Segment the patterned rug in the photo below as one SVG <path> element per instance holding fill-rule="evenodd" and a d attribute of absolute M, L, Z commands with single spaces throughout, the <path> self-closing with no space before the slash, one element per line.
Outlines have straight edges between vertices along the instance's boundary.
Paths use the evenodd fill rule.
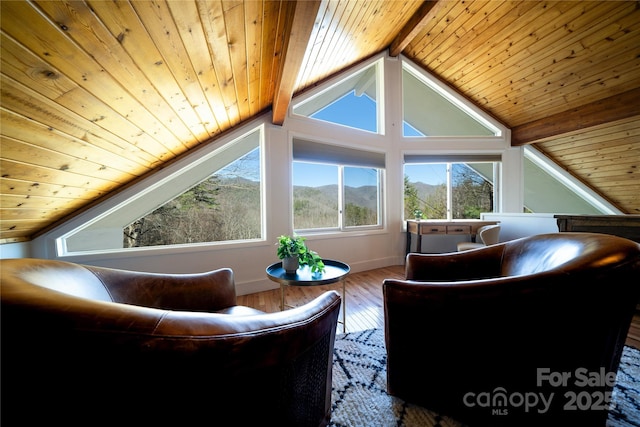
<path fill-rule="evenodd" d="M 393 426 L 416 427 L 459 427 L 463 425 L 448 417 L 439 415 L 424 408 L 410 404 L 386 394 L 386 354 L 384 344 L 384 333 L 382 329 L 372 329 L 339 335 L 336 338 L 334 354 L 332 402 L 332 418 L 329 425 L 335 427 L 389 427 Z M 608 427 L 640 427 L 640 350 L 625 346 L 613 393 L 613 408 L 609 414 Z"/>

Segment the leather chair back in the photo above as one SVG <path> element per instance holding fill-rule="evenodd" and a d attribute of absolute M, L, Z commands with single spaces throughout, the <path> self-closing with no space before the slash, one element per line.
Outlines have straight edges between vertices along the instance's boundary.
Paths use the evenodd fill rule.
<path fill-rule="evenodd" d="M 607 411 L 565 410 L 567 396 L 588 392 L 590 397 L 605 396 L 614 388 L 608 384 L 584 388 L 575 378 L 581 372 L 594 375 L 616 373 L 631 320 L 640 298 L 640 244 L 624 238 L 596 233 L 554 233 L 527 237 L 469 251 L 440 254 L 408 254 L 406 264 L 406 280 L 385 279 L 383 286 L 388 392 L 407 401 L 438 411 L 473 426 L 525 426 L 558 425 L 605 426 Z M 525 412 L 523 406 L 488 404 L 482 407 L 477 399 L 481 392 L 495 400 L 525 392 L 556 398 L 544 413 L 540 405 Z M 546 381 L 537 382 L 540 368 L 555 375 L 569 374 L 572 378 L 562 387 Z M 427 347 L 426 352 L 418 351 L 418 342 Z"/>
<path fill-rule="evenodd" d="M 330 420 L 333 350 L 341 299 L 336 291 L 328 291 L 302 306 L 281 312 L 269 313 L 237 305 L 233 273 L 229 268 L 194 274 L 158 274 L 111 269 L 58 261 L 35 259 L 0 259 L 2 334 L 2 417 L 27 425 L 61 424 L 66 426 L 107 425 L 259 425 L 268 419 L 285 426 L 324 426 Z"/>

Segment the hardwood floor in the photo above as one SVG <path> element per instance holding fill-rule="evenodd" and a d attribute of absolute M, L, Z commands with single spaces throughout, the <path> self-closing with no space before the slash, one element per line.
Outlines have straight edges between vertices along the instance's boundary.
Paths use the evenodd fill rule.
<path fill-rule="evenodd" d="M 386 278 L 404 279 L 404 266 L 398 265 L 361 272 L 349 274 L 346 279 L 345 289 L 346 295 L 346 328 L 347 332 L 383 327 L 382 281 Z M 237 297 L 238 304 L 252 307 L 267 312 L 275 312 L 280 310 L 280 289 L 266 291 Z M 287 304 L 299 305 L 309 301 L 325 290 L 332 289 L 341 293 L 341 283 L 323 286 L 305 287 L 287 287 L 285 296 Z M 640 312 L 636 312 L 625 343 L 640 350 Z M 342 324 L 338 324 L 338 332 L 342 334 Z"/>
<path fill-rule="evenodd" d="M 640 309 L 637 309 L 632 321 L 628 334 L 627 333 L 626 345 L 634 347 L 637 349 L 640 349 Z"/>

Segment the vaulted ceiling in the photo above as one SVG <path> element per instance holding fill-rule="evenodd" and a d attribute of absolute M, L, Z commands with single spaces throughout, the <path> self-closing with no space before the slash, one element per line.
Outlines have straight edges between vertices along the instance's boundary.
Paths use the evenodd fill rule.
<path fill-rule="evenodd" d="M 65 218 L 254 116 L 270 110 L 273 123 L 282 125 L 292 96 L 385 49 L 393 56 L 404 54 L 512 129 L 512 145 L 532 144 L 625 213 L 640 214 L 640 3 L 636 1 L 388 1 L 213 1 L 197 0 L 119 1 L 5 1 L 0 1 L 1 32 L 0 243 L 28 240 Z"/>

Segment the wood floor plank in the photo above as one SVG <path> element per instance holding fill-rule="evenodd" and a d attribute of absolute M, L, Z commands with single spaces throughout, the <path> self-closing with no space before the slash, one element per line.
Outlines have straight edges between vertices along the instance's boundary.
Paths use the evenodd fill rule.
<path fill-rule="evenodd" d="M 384 324 L 382 289 L 382 283 L 385 278 L 404 279 L 404 266 L 398 265 L 349 274 L 346 279 L 345 289 L 346 295 L 346 331 L 351 332 L 376 328 L 382 328 Z M 237 297 L 237 304 L 249 306 L 267 312 L 275 312 L 280 310 L 280 289 L 271 290 Z M 333 289 L 342 294 L 341 284 L 320 286 L 292 286 L 286 288 L 286 303 L 295 306 L 306 303 L 327 290 Z M 640 310 L 634 317 L 625 344 L 640 349 Z M 342 333 L 342 325 L 338 324 L 338 333 Z M 338 319 L 342 319 L 341 312 Z"/>

